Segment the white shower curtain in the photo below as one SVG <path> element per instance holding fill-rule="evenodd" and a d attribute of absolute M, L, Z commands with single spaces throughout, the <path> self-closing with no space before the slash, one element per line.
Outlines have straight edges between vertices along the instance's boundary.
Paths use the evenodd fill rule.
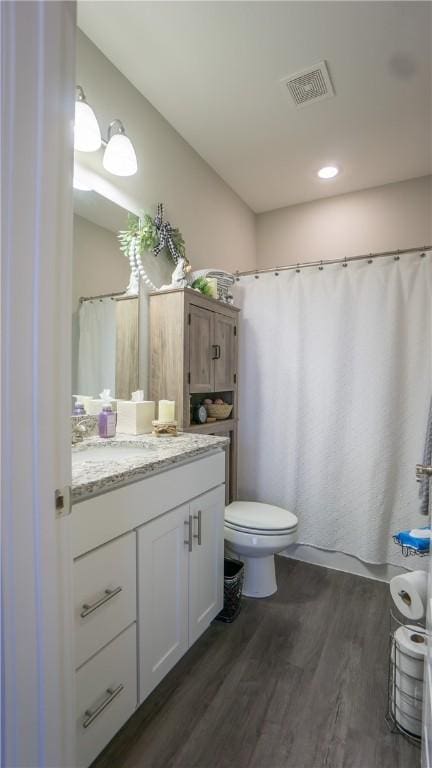
<path fill-rule="evenodd" d="M 324 266 L 323 270 L 312 268 L 240 279 L 236 289 L 236 302 L 242 309 L 240 367 L 239 497 L 263 501 L 291 509 L 299 518 L 298 542 L 355 556 L 369 563 L 401 563 L 400 555 L 391 538 L 393 532 L 427 523 L 419 514 L 418 486 L 415 480 L 415 464 L 421 460 L 431 389 L 431 320 L 432 254 L 421 258 L 420 254 L 391 258 Z"/>
<path fill-rule="evenodd" d="M 79 333 L 77 394 L 98 396 L 103 389 L 109 388 L 113 396 L 115 393 L 116 333 L 116 302 L 110 298 L 87 300 L 81 304 L 79 312 Z"/>

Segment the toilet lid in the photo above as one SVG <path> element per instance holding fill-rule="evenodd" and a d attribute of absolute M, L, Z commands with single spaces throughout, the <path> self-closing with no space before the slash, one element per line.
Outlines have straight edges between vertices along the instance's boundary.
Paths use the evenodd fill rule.
<path fill-rule="evenodd" d="M 225 521 L 233 526 L 245 529 L 252 529 L 255 531 L 285 531 L 290 530 L 296 527 L 298 523 L 297 517 L 292 513 L 285 509 L 267 504 L 247 501 L 234 501 L 225 510 Z"/>

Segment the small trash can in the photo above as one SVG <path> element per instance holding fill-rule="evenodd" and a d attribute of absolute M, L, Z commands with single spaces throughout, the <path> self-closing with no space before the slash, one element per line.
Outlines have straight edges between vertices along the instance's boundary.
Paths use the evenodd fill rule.
<path fill-rule="evenodd" d="M 241 606 L 241 599 L 244 574 L 244 563 L 240 561 L 226 558 L 224 560 L 224 605 L 222 611 L 218 614 L 217 619 L 226 623 L 232 623 L 240 612 Z"/>

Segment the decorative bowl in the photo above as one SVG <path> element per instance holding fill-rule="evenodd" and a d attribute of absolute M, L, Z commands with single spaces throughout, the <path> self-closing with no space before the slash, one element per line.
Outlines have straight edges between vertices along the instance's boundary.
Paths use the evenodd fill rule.
<path fill-rule="evenodd" d="M 227 419 L 230 415 L 233 407 L 233 405 L 224 403 L 224 404 L 210 404 L 205 406 L 209 416 L 221 420 Z"/>

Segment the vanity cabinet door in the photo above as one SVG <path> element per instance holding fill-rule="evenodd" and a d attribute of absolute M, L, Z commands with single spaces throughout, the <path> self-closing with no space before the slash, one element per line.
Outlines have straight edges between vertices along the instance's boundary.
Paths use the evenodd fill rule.
<path fill-rule="evenodd" d="M 216 313 L 214 314 L 214 344 L 215 348 L 214 375 L 214 391 L 219 392 L 233 390 L 236 386 L 237 335 L 236 322 L 235 318 Z"/>
<path fill-rule="evenodd" d="M 188 649 L 188 615 L 189 505 L 184 505 L 150 522 L 138 529 L 138 605 L 139 627 L 138 633 L 140 672 L 139 701 L 143 701 Z"/>
<path fill-rule="evenodd" d="M 193 548 L 190 554 L 189 569 L 189 646 L 196 641 L 223 607 L 224 533 L 225 486 L 221 486 L 191 501 L 190 508 L 193 521 Z"/>
<path fill-rule="evenodd" d="M 193 393 L 204 393 L 213 392 L 214 388 L 214 366 L 213 325 L 213 312 L 190 304 L 189 314 L 189 391 Z"/>

